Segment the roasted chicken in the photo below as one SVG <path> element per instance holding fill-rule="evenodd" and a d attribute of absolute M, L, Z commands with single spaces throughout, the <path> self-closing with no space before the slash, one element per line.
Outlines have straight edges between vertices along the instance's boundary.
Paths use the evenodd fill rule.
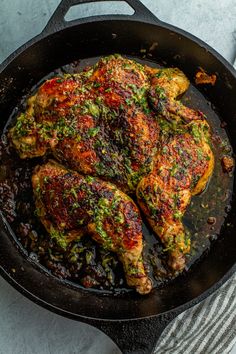
<path fill-rule="evenodd" d="M 102 244 L 103 248 L 116 253 L 123 265 L 128 285 L 135 288 L 140 294 L 145 294 L 151 291 L 152 285 L 150 280 L 145 273 L 142 257 L 142 224 L 139 211 L 132 199 L 122 192 L 114 185 L 108 182 L 103 181 L 95 177 L 79 175 L 81 174 L 67 169 L 50 160 L 47 164 L 37 167 L 32 177 L 32 183 L 35 196 L 37 214 L 50 236 L 64 249 L 73 241 L 78 241 L 83 235 L 88 234 L 97 242 Z"/>
<path fill-rule="evenodd" d="M 39 89 L 34 96 L 29 99 L 27 110 L 19 116 L 16 124 L 10 132 L 13 143 L 22 158 L 41 156 L 48 151 L 53 153 L 57 160 L 71 168 L 85 174 L 101 177 L 114 183 L 124 191 L 129 192 L 134 192 L 141 177 L 151 170 L 152 159 L 155 154 L 159 131 L 157 122 L 152 116 L 147 100 L 148 79 L 143 66 L 130 60 L 117 56 L 112 56 L 101 60 L 91 69 L 76 75 L 66 75 L 61 78 L 54 78 L 45 82 Z"/>
<path fill-rule="evenodd" d="M 183 105 L 179 99 L 189 87 L 189 81 L 178 68 L 151 68 L 117 55 L 113 55 L 101 59 L 93 66 L 77 74 L 53 78 L 46 81 L 28 101 L 28 107 L 18 118 L 14 127 L 10 129 L 9 136 L 21 158 L 29 158 L 51 154 L 62 164 L 72 169 L 68 172 L 65 168 L 52 163 L 38 168 L 33 177 L 33 184 L 41 220 L 52 237 L 56 229 L 57 241 L 65 246 L 71 241 L 81 236 L 85 231 L 90 233 L 94 239 L 118 253 L 125 270 L 128 284 L 135 287 L 141 293 L 145 293 L 152 288 L 144 271 L 141 259 L 142 243 L 139 214 L 133 202 L 123 193 L 136 194 L 138 203 L 156 234 L 160 238 L 169 254 L 169 267 L 175 271 L 181 271 L 185 265 L 185 256 L 190 250 L 190 238 L 183 225 L 182 218 L 192 196 L 201 192 L 205 187 L 214 168 L 214 158 L 210 145 L 210 128 L 203 114 Z M 109 242 L 105 241 L 98 232 L 99 227 L 95 220 L 101 212 L 104 218 Z M 117 208 L 107 217 L 100 201 L 104 199 L 103 193 L 108 193 L 107 202 L 109 208 L 118 197 Z M 119 212 L 128 220 L 129 234 L 122 227 L 117 235 L 117 224 L 116 219 Z M 69 196 L 63 201 L 62 194 L 72 187 L 76 189 L 74 196 Z M 133 278 L 126 263 L 127 259 L 137 271 L 138 276 Z M 126 241 L 134 238 L 137 243 L 130 249 Z M 92 215 L 87 214 L 91 202 L 95 211 Z M 37 191 L 38 186 L 45 191 L 43 198 Z M 127 204 L 132 212 L 129 216 L 124 209 Z M 81 184 L 85 191 L 82 197 L 79 193 Z M 44 177 L 49 177 L 50 183 L 44 182 Z M 79 206 L 70 214 L 74 204 Z M 55 189 L 49 185 L 61 185 Z M 54 203 L 60 205 L 59 212 Z M 55 191 L 52 199 L 48 196 Z"/>
<path fill-rule="evenodd" d="M 214 163 L 214 158 L 207 139 L 209 135 L 209 127 L 205 121 L 193 121 L 182 128 L 184 132 L 174 132 L 162 137 L 162 143 L 157 154 L 155 164 L 153 171 L 141 180 L 137 188 L 137 194 L 138 202 L 153 229 L 160 238 L 169 253 L 169 266 L 174 270 L 182 270 L 185 265 L 185 254 L 190 252 L 190 241 L 189 234 L 185 230 L 182 222 L 182 218 L 189 203 L 192 195 L 198 194 L 204 189 L 213 169 Z M 193 139 L 193 133 L 197 135 Z"/>
<path fill-rule="evenodd" d="M 182 270 L 185 265 L 185 254 L 190 252 L 190 239 L 188 234 L 185 230 L 182 222 L 182 218 L 189 203 L 192 195 L 198 194 L 204 190 L 214 168 L 214 156 L 210 147 L 210 128 L 205 118 L 201 112 L 197 112 L 181 104 L 181 103 L 175 99 L 184 93 L 188 87 L 188 82 L 185 76 L 177 69 L 165 69 L 156 73 L 153 71 L 154 76 L 151 79 L 150 99 L 154 110 L 157 112 L 161 133 L 159 140 L 158 149 L 153 166 L 153 170 L 145 177 L 140 182 L 137 188 L 137 194 L 138 202 L 153 229 L 162 241 L 170 255 L 169 260 L 170 267 L 175 270 Z"/>

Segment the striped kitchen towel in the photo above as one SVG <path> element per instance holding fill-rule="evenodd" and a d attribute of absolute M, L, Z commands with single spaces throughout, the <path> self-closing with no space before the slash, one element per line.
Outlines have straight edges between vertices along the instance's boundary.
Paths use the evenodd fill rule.
<path fill-rule="evenodd" d="M 199 304 L 179 315 L 164 331 L 156 346 L 155 354 L 229 354 L 236 342 L 236 273 L 215 293 Z"/>

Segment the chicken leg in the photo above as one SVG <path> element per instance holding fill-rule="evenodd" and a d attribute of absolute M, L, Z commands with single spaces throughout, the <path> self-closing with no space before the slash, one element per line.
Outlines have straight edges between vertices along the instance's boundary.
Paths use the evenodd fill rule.
<path fill-rule="evenodd" d="M 77 241 L 85 234 L 90 234 L 95 241 L 101 244 L 106 249 L 116 253 L 122 263 L 128 285 L 135 288 L 140 294 L 145 294 L 150 292 L 152 288 L 152 284 L 145 271 L 142 259 L 142 251 L 143 247 L 142 236 L 142 224 L 138 208 L 131 199 L 122 192 L 118 190 L 116 186 L 93 177 L 87 176 L 85 177 L 75 172 L 70 171 L 59 165 L 55 161 L 51 161 L 46 164 L 36 168 L 32 177 L 33 188 L 36 201 L 36 208 L 38 216 L 51 237 L 64 249 L 73 241 Z"/>
<path fill-rule="evenodd" d="M 161 129 L 161 133 L 157 155 L 152 172 L 141 180 L 137 188 L 137 194 L 138 202 L 150 224 L 165 246 L 165 250 L 169 252 L 169 266 L 175 271 L 181 271 L 185 266 L 185 256 L 190 250 L 190 239 L 188 234 L 184 229 L 182 218 L 189 203 L 192 195 L 195 195 L 203 191 L 212 173 L 214 166 L 214 157 L 209 143 L 210 137 L 210 131 L 209 126 L 202 114 L 186 107 L 176 100 L 178 96 L 184 93 L 188 86 L 188 81 L 184 79 L 182 74 L 177 75 L 176 69 L 163 69 L 153 80 L 151 90 L 151 101 L 154 108 L 158 114 L 158 119 Z M 170 74 L 170 70 L 175 71 L 176 76 Z M 175 78 L 171 82 L 171 76 Z"/>

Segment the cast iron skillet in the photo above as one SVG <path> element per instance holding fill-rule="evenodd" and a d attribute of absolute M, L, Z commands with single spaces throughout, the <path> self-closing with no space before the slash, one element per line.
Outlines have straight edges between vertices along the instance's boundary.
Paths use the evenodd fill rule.
<path fill-rule="evenodd" d="M 192 80 L 199 66 L 203 67 L 206 71 L 218 73 L 216 86 L 204 89 L 204 95 L 216 108 L 219 114 L 228 123 L 228 132 L 234 152 L 236 148 L 236 74 L 232 67 L 217 53 L 202 41 L 183 31 L 160 21 L 137 0 L 125 0 L 136 12 L 132 15 L 100 16 L 66 22 L 64 16 L 72 5 L 90 2 L 86 0 L 63 0 L 53 15 L 43 32 L 23 46 L 8 58 L 0 67 L 0 92 L 1 130 L 6 123 L 7 118 L 16 104 L 27 91 L 44 76 L 56 68 L 77 59 L 116 53 L 138 56 L 141 48 L 148 48 L 157 41 L 158 47 L 152 52 L 154 61 L 156 57 L 168 65 L 180 67 Z M 210 295 L 232 275 L 236 268 L 236 241 L 234 233 L 236 232 L 236 199 L 233 195 L 232 209 L 226 222 L 231 222 L 232 228 L 222 228 L 218 241 L 213 244 L 209 253 L 191 272 L 178 278 L 160 290 L 156 290 L 146 297 L 141 297 L 131 293 L 118 296 L 105 296 L 97 292 L 87 291 L 69 286 L 62 281 L 46 274 L 33 264 L 27 255 L 19 251 L 13 235 L 3 220 L 1 221 L 0 242 L 0 270 L 3 277 L 23 294 L 35 302 L 61 315 L 93 325 L 105 332 L 115 341 L 124 353 L 151 353 L 158 338 L 167 324 L 177 315 Z"/>

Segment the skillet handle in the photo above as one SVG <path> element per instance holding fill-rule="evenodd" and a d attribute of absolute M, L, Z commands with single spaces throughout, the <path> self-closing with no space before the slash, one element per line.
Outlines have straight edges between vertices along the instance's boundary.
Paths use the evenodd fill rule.
<path fill-rule="evenodd" d="M 121 0 L 62 0 L 49 20 L 45 28 L 43 29 L 42 34 L 50 34 L 59 30 L 75 25 L 82 23 L 95 21 L 99 20 L 124 19 L 135 20 L 152 23 L 160 23 L 161 21 L 155 17 L 153 13 L 148 9 L 138 0 L 123 0 L 134 10 L 134 14 L 130 15 L 112 15 L 94 16 L 90 16 L 86 18 L 76 20 L 68 21 L 65 20 L 65 16 L 71 7 L 76 5 L 89 3 L 104 2 L 118 2 Z"/>
<path fill-rule="evenodd" d="M 86 323 L 90 324 L 96 327 L 102 331 L 112 339 L 117 345 L 123 354 L 153 354 L 156 347 L 157 342 L 163 331 L 166 327 L 173 319 L 177 314 L 172 312 L 164 315 L 156 316 L 144 319 L 121 321 L 109 321 L 87 320 L 86 318 Z"/>

